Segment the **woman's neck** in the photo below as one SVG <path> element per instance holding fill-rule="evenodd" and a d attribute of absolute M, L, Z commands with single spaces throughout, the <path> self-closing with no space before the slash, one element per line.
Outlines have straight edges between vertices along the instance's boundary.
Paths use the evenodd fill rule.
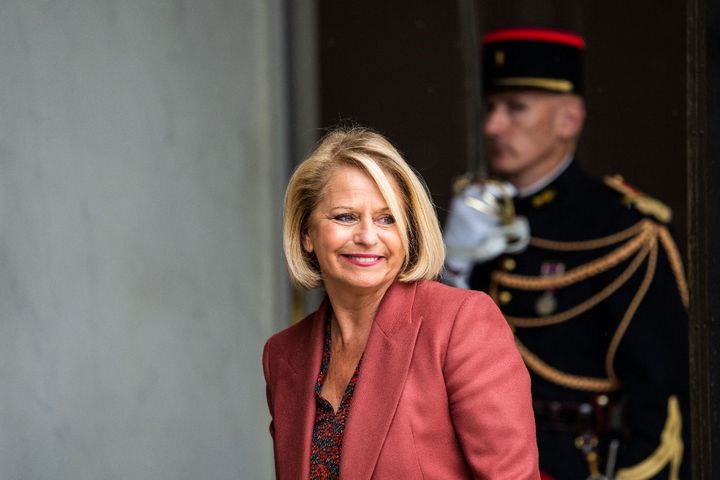
<path fill-rule="evenodd" d="M 337 291 L 327 291 L 333 314 L 333 325 L 332 331 L 333 341 L 348 346 L 362 344 L 363 349 L 386 289 L 364 294 L 345 290 Z"/>

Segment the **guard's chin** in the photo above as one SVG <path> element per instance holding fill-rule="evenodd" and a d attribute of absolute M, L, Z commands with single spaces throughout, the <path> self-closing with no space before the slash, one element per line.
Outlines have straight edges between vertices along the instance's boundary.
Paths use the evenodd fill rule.
<path fill-rule="evenodd" d="M 490 169 L 494 174 L 504 176 L 512 173 L 513 169 L 512 159 L 509 156 L 501 154 L 497 154 L 491 157 L 489 164 Z"/>

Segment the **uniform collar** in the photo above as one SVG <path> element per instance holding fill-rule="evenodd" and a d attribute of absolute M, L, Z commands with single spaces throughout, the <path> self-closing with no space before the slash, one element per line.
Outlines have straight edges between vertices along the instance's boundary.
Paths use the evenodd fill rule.
<path fill-rule="evenodd" d="M 554 205 L 561 197 L 565 197 L 568 191 L 574 191 L 581 187 L 584 183 L 581 179 L 584 175 L 583 171 L 578 162 L 571 158 L 571 162 L 564 166 L 564 170 L 556 172 L 557 175 L 540 189 L 530 195 L 522 196 L 518 195 L 514 200 L 516 212 L 521 215 L 526 215 L 533 211 L 543 208 L 548 205 Z"/>
<path fill-rule="evenodd" d="M 534 195 L 553 183 L 570 165 L 574 159 L 574 154 L 569 154 L 553 171 L 524 189 L 519 190 L 518 196 L 521 198 L 526 198 Z"/>

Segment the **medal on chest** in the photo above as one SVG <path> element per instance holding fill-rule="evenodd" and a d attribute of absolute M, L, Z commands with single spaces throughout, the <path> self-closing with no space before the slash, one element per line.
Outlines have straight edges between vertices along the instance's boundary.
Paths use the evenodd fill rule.
<path fill-rule="evenodd" d="M 535 312 L 540 316 L 545 316 L 550 315 L 556 311 L 557 307 L 557 300 L 555 296 L 555 289 L 547 289 L 538 297 L 535 303 Z M 560 262 L 542 262 L 540 276 L 545 277 L 560 275 L 565 272 L 565 264 Z"/>

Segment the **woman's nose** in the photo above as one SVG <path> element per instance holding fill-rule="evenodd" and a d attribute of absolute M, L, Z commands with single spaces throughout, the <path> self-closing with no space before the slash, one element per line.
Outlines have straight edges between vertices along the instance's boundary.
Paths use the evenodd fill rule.
<path fill-rule="evenodd" d="M 378 239 L 376 228 L 374 224 L 371 220 L 364 220 L 359 222 L 355 233 L 355 237 L 354 241 L 359 244 L 366 245 L 373 245 L 377 243 Z"/>

